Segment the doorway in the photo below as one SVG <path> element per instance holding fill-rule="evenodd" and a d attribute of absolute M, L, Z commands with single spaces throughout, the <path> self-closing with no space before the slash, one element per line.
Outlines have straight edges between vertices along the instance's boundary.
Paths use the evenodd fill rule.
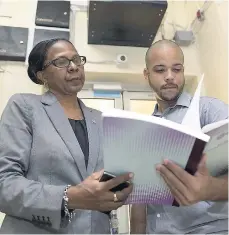
<path fill-rule="evenodd" d="M 152 115 L 154 108 L 156 104 L 156 100 L 154 94 L 151 92 L 128 92 L 130 91 L 119 92 L 105 91 L 95 92 L 92 90 L 82 90 L 77 96 L 84 102 L 86 106 L 102 111 L 106 111 L 115 108 L 120 109 L 127 110 L 143 114 Z M 130 234 L 130 221 L 129 206 L 125 205 L 118 209 L 117 213 L 119 224 L 119 234 Z"/>

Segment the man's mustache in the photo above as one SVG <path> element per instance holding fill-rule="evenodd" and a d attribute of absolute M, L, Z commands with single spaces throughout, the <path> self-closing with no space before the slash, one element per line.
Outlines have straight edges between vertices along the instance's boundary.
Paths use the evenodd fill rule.
<path fill-rule="evenodd" d="M 161 85 L 161 89 L 175 88 L 179 89 L 178 88 L 178 85 L 171 83 L 167 84 L 166 84 L 162 86 Z"/>

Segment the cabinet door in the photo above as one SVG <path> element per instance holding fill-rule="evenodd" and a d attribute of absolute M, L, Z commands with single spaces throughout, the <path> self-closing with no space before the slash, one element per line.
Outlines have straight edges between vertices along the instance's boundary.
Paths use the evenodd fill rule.
<path fill-rule="evenodd" d="M 152 115 L 153 112 L 156 104 L 157 103 L 156 101 L 155 94 L 154 96 L 153 92 L 131 92 L 125 91 L 123 94 L 124 105 L 124 109 L 127 110 L 143 114 Z"/>
<path fill-rule="evenodd" d="M 122 101 L 122 97 L 121 93 L 105 92 L 104 94 L 100 92 L 101 93 L 97 93 L 92 90 L 81 90 L 83 91 L 79 92 L 78 97 L 83 101 L 86 106 L 102 111 L 102 112 L 107 110 L 115 108 L 122 109 L 123 107 Z"/>

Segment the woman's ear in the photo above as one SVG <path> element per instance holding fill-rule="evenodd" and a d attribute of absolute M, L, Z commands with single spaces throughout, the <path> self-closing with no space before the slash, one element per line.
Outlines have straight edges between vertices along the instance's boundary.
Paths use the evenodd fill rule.
<path fill-rule="evenodd" d="M 145 68 L 143 72 L 144 76 L 146 80 L 149 80 L 149 72 L 147 68 Z"/>
<path fill-rule="evenodd" d="M 39 82 L 40 80 L 43 85 L 45 82 L 43 71 L 38 71 L 36 75 L 37 75 L 37 80 L 38 78 Z"/>

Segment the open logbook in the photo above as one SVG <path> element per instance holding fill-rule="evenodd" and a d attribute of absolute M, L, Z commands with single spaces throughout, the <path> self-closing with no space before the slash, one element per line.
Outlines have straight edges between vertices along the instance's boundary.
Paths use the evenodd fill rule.
<path fill-rule="evenodd" d="M 195 173 L 203 152 L 206 152 L 208 156 L 207 164 L 211 173 L 215 175 L 219 174 L 227 168 L 227 164 L 228 120 L 226 120 L 205 126 L 202 131 L 200 127 L 199 108 L 199 102 L 201 85 L 203 77 L 199 84 L 186 115 L 181 124 L 157 117 L 144 115 L 132 112 L 115 109 L 102 113 L 103 138 L 104 170 L 115 175 L 130 172 L 134 172 L 134 177 L 133 181 L 134 187 L 133 191 L 127 200 L 125 204 L 132 204 L 139 203 L 173 205 L 174 199 L 170 191 L 159 174 L 155 171 L 155 166 L 163 161 L 163 159 L 169 159 L 175 162 L 191 174 Z"/>

